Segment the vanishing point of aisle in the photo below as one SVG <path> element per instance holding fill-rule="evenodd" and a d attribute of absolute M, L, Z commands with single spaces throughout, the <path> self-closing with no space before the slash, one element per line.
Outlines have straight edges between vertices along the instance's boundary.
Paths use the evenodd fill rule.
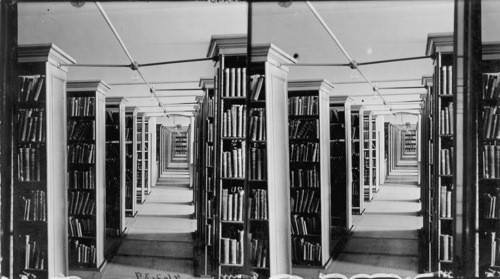
<path fill-rule="evenodd" d="M 417 216 L 421 206 L 419 202 L 420 189 L 417 185 L 417 170 L 415 161 L 400 161 L 397 169 L 391 173 L 374 198 L 372 202 L 365 202 L 366 210 L 363 216 L 358 216 L 355 220 L 353 232 L 339 257 L 330 265 L 326 273 L 340 273 L 349 277 L 355 274 L 362 273 L 370 274 L 377 273 L 392 273 L 403 277 L 415 277 L 418 273 L 418 229 L 422 228 L 422 217 Z"/>

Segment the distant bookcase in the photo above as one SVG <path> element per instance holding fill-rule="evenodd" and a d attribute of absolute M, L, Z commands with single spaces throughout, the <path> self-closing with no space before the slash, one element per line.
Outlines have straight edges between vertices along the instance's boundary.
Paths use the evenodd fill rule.
<path fill-rule="evenodd" d="M 364 171 L 364 194 L 365 200 L 369 201 L 373 201 L 373 193 L 375 189 L 376 179 L 376 172 L 374 171 L 376 167 L 375 161 L 376 159 L 376 147 L 375 126 L 376 124 L 373 117 L 373 112 L 365 111 L 366 113 L 363 118 L 364 119 L 363 126 L 363 135 Z"/>
<path fill-rule="evenodd" d="M 353 214 L 361 215 L 365 212 L 364 181 L 365 177 L 364 174 L 365 170 L 364 165 L 364 134 L 363 130 L 364 124 L 364 116 L 365 110 L 364 106 L 358 105 L 351 105 L 351 127 L 352 169 L 352 206 Z"/>
<path fill-rule="evenodd" d="M 202 251 L 203 255 L 200 261 L 203 265 L 201 274 L 206 275 L 213 274 L 213 270 L 214 264 L 213 260 L 217 254 L 214 243 L 217 238 L 215 234 L 215 220 L 217 209 L 215 185 L 215 178 L 216 174 L 214 169 L 216 158 L 215 153 L 215 149 L 217 145 L 216 134 L 218 122 L 218 99 L 216 95 L 215 83 L 215 77 L 210 78 L 205 78 L 200 80 L 200 86 L 205 92 L 203 99 L 199 125 L 201 130 L 199 138 L 200 140 L 199 147 L 200 179 L 201 188 L 200 191 L 200 205 L 199 224 L 200 236 L 204 245 Z"/>
<path fill-rule="evenodd" d="M 353 163 L 354 154 L 352 146 L 352 131 L 355 125 L 352 120 L 351 108 L 353 100 L 346 96 L 330 96 L 330 136 L 331 170 L 331 201 L 332 228 L 341 228 L 340 232 L 338 229 L 332 231 L 332 239 L 337 239 L 341 240 L 344 235 L 351 230 L 353 225 L 352 218 L 352 212 L 361 213 L 359 204 L 360 202 L 359 191 L 356 197 L 358 200 L 354 201 L 353 188 L 354 182 L 352 177 L 354 172 Z M 359 187 L 359 180 L 355 186 Z M 356 201 L 357 208 L 353 208 Z M 356 163 L 359 163 L 359 159 Z"/>
<path fill-rule="evenodd" d="M 422 83 L 427 91 L 427 95 L 425 99 L 425 104 L 423 109 L 421 125 L 422 125 L 422 145 L 420 151 L 422 159 L 421 186 L 422 211 L 423 219 L 423 246 L 422 257 L 424 271 L 428 271 L 432 270 L 432 241 L 433 228 L 437 221 L 433 219 L 434 205 L 433 200 L 435 200 L 432 181 L 434 176 L 433 169 L 434 161 L 432 156 L 433 150 L 433 125 L 434 121 L 433 108 L 434 93 L 433 88 L 433 76 L 426 76 L 422 78 Z"/>
<path fill-rule="evenodd" d="M 150 117 L 146 115 L 145 116 L 143 120 L 143 133 L 144 139 L 142 144 L 143 146 L 143 160 L 142 164 L 144 169 L 144 194 L 148 196 L 151 192 L 151 182 L 149 178 L 151 169 L 150 168 L 150 151 L 151 147 L 150 142 L 150 136 L 149 125 Z"/>
<path fill-rule="evenodd" d="M 274 274 L 291 273 L 290 236 L 290 218 L 289 161 L 287 147 L 288 130 L 287 119 L 287 76 L 288 68 L 282 64 L 295 63 L 295 60 L 271 44 L 251 46 L 251 52 L 247 57 L 247 37 L 242 35 L 212 36 L 207 57 L 218 57 L 216 68 L 217 75 L 216 92 L 218 100 L 218 116 L 216 157 L 215 174 L 215 185 L 217 198 L 216 229 L 216 257 L 214 261 L 216 268 L 215 276 L 257 273 L 260 278 L 267 278 Z"/>
<path fill-rule="evenodd" d="M 478 153 L 479 168 L 478 176 L 479 180 L 476 204 L 478 215 L 478 239 L 479 243 L 477 250 L 479 256 L 478 261 L 478 268 L 479 276 L 484 276 L 487 271 L 492 270 L 498 270 L 500 266 L 500 203 L 499 199 L 500 195 L 500 122 L 497 119 L 500 112 L 500 57 L 499 52 L 500 46 L 497 42 L 496 44 L 483 44 L 483 59 L 481 64 L 482 80 L 482 91 L 478 99 Z"/>
<path fill-rule="evenodd" d="M 403 149 L 404 154 L 412 155 L 416 155 L 417 145 L 417 137 L 416 130 L 410 130 L 404 133 L 404 151 Z"/>
<path fill-rule="evenodd" d="M 453 34 L 429 34 L 428 39 L 426 55 L 434 57 L 434 79 L 433 83 L 434 97 L 433 101 L 435 120 L 433 135 L 435 141 L 433 145 L 434 171 L 433 191 L 434 193 L 434 214 L 433 219 L 437 221 L 434 227 L 432 253 L 433 262 L 432 271 L 451 271 L 453 266 L 454 210 L 453 206 L 454 200 L 454 186 L 453 182 L 454 174 L 454 165 L 453 161 L 454 151 L 454 115 L 453 108 L 454 96 L 452 90 L 453 45 Z"/>
<path fill-rule="evenodd" d="M 74 60 L 55 45 L 47 44 L 45 45 L 22 45 L 18 47 L 18 82 L 15 86 L 14 102 L 13 159 L 13 229 L 12 233 L 13 245 L 12 274 L 16 278 L 23 274 L 32 278 L 41 278 L 45 279 L 68 273 L 68 254 L 67 231 L 68 223 L 66 210 L 67 188 L 67 151 L 66 89 L 67 68 L 60 64 L 75 64 Z"/>
<path fill-rule="evenodd" d="M 137 195 L 137 140 L 136 133 L 138 108 L 126 106 L 125 111 L 125 117 L 126 159 L 126 191 L 125 200 L 126 216 L 131 217 L 135 217 L 137 213 L 136 205 Z"/>
<path fill-rule="evenodd" d="M 126 134 L 125 105 L 127 102 L 124 98 L 118 97 L 107 97 L 106 100 L 106 179 L 106 203 L 107 207 L 106 214 L 106 224 L 107 234 L 112 235 L 122 235 L 126 229 L 125 224 L 126 175 Z"/>
<path fill-rule="evenodd" d="M 105 197 L 106 192 L 105 121 L 105 97 L 110 88 L 103 81 L 69 81 L 67 85 L 68 141 L 68 209 L 69 265 L 70 269 L 83 268 L 99 268 L 104 262 L 104 251 L 106 202 Z"/>
<path fill-rule="evenodd" d="M 290 202 L 292 234 L 292 262 L 294 266 L 323 266 L 330 260 L 330 218 L 340 217 L 339 223 L 345 222 L 346 215 L 330 216 L 331 186 L 330 171 L 330 134 L 329 111 L 328 107 L 329 101 L 328 97 L 333 88 L 332 84 L 324 80 L 300 80 L 288 82 L 288 111 L 290 155 L 290 186 L 291 198 Z M 345 192 L 342 197 L 337 197 L 345 204 Z M 345 169 L 340 175 L 345 178 Z"/>
<path fill-rule="evenodd" d="M 144 126 L 146 116 L 144 112 L 138 112 L 136 120 L 135 131 L 135 136 L 136 142 L 134 145 L 134 153 L 137 157 L 136 166 L 136 179 L 137 183 L 136 190 L 136 202 L 141 204 L 145 202 L 145 151 L 144 153 L 145 147 L 144 143 L 145 135 L 145 124 Z"/>

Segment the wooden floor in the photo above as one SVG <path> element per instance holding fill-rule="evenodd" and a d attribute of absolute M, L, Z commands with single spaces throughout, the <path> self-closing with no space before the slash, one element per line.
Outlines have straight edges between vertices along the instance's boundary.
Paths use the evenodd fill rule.
<path fill-rule="evenodd" d="M 420 192 L 417 182 L 417 175 L 416 162 L 412 160 L 401 162 L 400 167 L 389 176 L 384 184 L 380 186 L 380 191 L 375 194 L 372 202 L 365 202 L 366 210 L 364 214 L 356 218 L 353 231 L 340 255 L 325 269 L 294 269 L 293 273 L 307 279 L 318 278 L 319 273 L 340 273 L 349 277 L 355 274 L 364 273 L 368 274 L 381 273 L 392 273 L 404 277 L 415 277 L 418 273 L 419 260 L 418 253 L 418 231 L 422 226 L 423 218 L 418 216 L 421 206 L 419 202 Z"/>
<path fill-rule="evenodd" d="M 196 228 L 196 220 L 190 218 L 194 211 L 193 200 L 193 193 L 189 186 L 189 175 L 187 171 L 176 169 L 160 178 L 150 195 L 146 195 L 146 202 L 138 207 L 138 215 L 134 218 L 127 218 L 127 231 L 115 255 L 101 272 L 91 272 L 71 271 L 70 275 L 76 275 L 82 278 L 97 279 L 137 278 L 161 278 L 176 279 L 180 277 L 185 278 L 193 278 L 194 270 L 194 262 L 192 233 Z"/>

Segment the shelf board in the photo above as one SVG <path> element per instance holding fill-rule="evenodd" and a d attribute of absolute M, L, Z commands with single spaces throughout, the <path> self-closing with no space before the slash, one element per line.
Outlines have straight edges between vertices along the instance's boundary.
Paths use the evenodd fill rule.
<path fill-rule="evenodd" d="M 244 137 L 221 137 L 222 140 L 246 140 L 246 138 Z"/>
<path fill-rule="evenodd" d="M 439 134 L 439 137 L 446 138 L 451 138 L 455 135 L 453 134 Z"/>
<path fill-rule="evenodd" d="M 222 95 L 221 99 L 224 100 L 235 100 L 246 101 L 246 96 L 244 97 L 223 97 Z"/>
<path fill-rule="evenodd" d="M 244 221 L 234 221 L 224 220 L 220 220 L 221 223 L 226 224 L 244 224 Z"/>
<path fill-rule="evenodd" d="M 249 219 L 250 221 L 255 222 L 267 222 L 270 220 L 266 219 Z"/>
<path fill-rule="evenodd" d="M 439 220 L 446 221 L 453 221 L 453 218 L 451 217 L 439 217 Z"/>
<path fill-rule="evenodd" d="M 222 177 L 219 179 L 224 180 L 234 180 L 245 181 L 245 178 L 233 177 Z"/>
<path fill-rule="evenodd" d="M 220 263 L 220 266 L 225 267 L 243 267 L 243 264 L 232 264 Z"/>
<path fill-rule="evenodd" d="M 439 177 L 448 178 L 453 178 L 453 175 L 451 174 L 440 174 Z"/>
<path fill-rule="evenodd" d="M 97 238 L 94 236 L 68 236 L 69 239 L 74 239 L 89 240 L 94 240 Z"/>
<path fill-rule="evenodd" d="M 292 142 L 319 142 L 319 139 L 317 138 L 289 138 L 289 141 Z"/>
<path fill-rule="evenodd" d="M 310 237 L 319 238 L 322 236 L 318 234 L 306 234 L 308 235 L 300 234 L 292 234 L 292 237 Z"/>
<path fill-rule="evenodd" d="M 452 98 L 453 96 L 453 94 L 440 94 L 437 96 L 447 98 Z"/>
<path fill-rule="evenodd" d="M 319 115 L 289 115 L 289 119 L 319 119 Z"/>

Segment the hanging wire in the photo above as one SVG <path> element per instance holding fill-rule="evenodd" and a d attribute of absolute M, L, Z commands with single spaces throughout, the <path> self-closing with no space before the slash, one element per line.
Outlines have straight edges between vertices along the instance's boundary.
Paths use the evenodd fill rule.
<path fill-rule="evenodd" d="M 150 93 L 154 95 L 158 102 L 158 106 L 162 109 L 164 109 L 165 113 L 167 113 L 167 109 L 163 108 L 159 99 L 152 84 L 150 84 L 141 70 L 138 64 L 133 58 L 122 40 L 119 34 L 115 28 L 107 14 L 102 6 L 99 2 L 95 2 L 96 5 L 102 15 L 113 33 L 124 51 L 131 63 L 130 68 L 138 73 L 146 84 L 147 84 L 150 89 Z"/>
<path fill-rule="evenodd" d="M 207 58 L 199 58 L 191 59 L 179 60 L 171 61 L 159 62 L 142 64 L 138 64 L 139 67 L 158 66 L 161 65 L 175 64 L 180 63 L 184 63 L 195 62 L 211 60 L 215 61 L 218 58 L 216 57 L 209 57 Z"/>
<path fill-rule="evenodd" d="M 351 57 L 344 48 L 333 32 L 330 29 L 319 13 L 309 1 L 305 1 L 307 5 L 313 13 L 320 22 L 321 24 L 329 34 L 334 41 L 340 49 L 349 62 L 349 67 L 350 67 L 358 72 L 372 87 L 374 92 L 376 92 L 386 106 L 391 110 L 392 110 L 391 106 L 388 105 L 386 101 L 383 97 L 378 90 L 377 86 L 370 81 L 362 72 L 358 67 L 358 66 L 357 62 L 353 59 Z"/>

